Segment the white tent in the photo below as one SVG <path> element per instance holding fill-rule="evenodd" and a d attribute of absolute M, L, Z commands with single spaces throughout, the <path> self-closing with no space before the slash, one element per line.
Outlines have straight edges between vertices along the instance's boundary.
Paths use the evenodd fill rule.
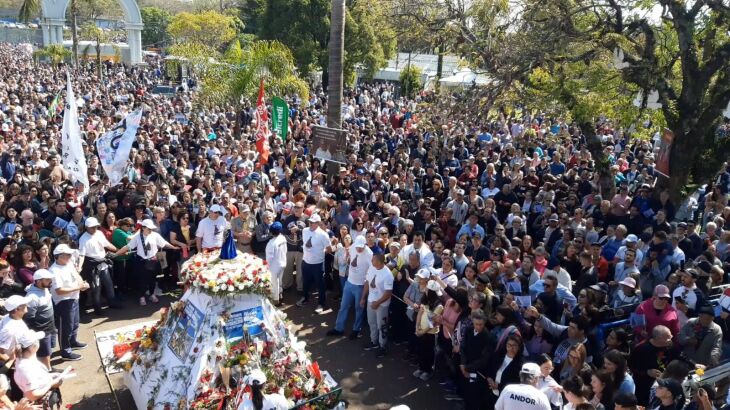
<path fill-rule="evenodd" d="M 459 87 L 467 88 L 475 85 L 478 86 L 483 86 L 491 84 L 492 80 L 486 75 L 477 74 L 470 70 L 462 70 L 451 76 L 440 79 L 439 82 L 442 87 L 452 88 Z"/>

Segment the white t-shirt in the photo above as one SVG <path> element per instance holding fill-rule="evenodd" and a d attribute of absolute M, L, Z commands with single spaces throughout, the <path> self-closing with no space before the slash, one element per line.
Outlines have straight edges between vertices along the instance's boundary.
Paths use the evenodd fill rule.
<path fill-rule="evenodd" d="M 64 295 L 57 295 L 57 288 L 71 288 L 78 287 L 80 284 L 77 279 L 77 272 L 70 260 L 66 265 L 59 265 L 58 263 L 54 263 L 48 270 L 54 274 L 51 291 L 52 297 L 54 303 L 65 300 L 79 299 L 79 291 L 75 291 Z"/>
<path fill-rule="evenodd" d="M 16 320 L 11 318 L 10 315 L 6 315 L 0 322 L 0 348 L 4 349 L 6 353 L 15 351 L 17 342 L 17 338 L 25 333 L 31 332 L 25 322 L 21 319 Z"/>
<path fill-rule="evenodd" d="M 409 244 L 402 249 L 399 255 L 404 259 L 402 260 L 408 261 L 408 257 L 414 252 L 418 252 L 420 260 L 420 268 L 429 268 L 433 267 L 434 263 L 434 256 L 430 249 L 426 244 L 422 244 L 418 250 L 414 248 L 413 244 Z"/>
<path fill-rule="evenodd" d="M 512 384 L 506 386 L 501 393 L 495 405 L 495 410 L 551 410 L 549 401 L 545 394 L 533 386 L 525 384 Z"/>
<path fill-rule="evenodd" d="M 144 237 L 140 231 L 132 237 L 128 244 L 129 249 L 136 252 L 137 256 L 145 260 L 153 259 L 157 254 L 160 251 L 166 246 L 170 245 L 167 241 L 163 239 L 161 235 L 154 231 Z"/>
<path fill-rule="evenodd" d="M 97 259 L 103 259 L 106 255 L 105 247 L 113 247 L 113 245 L 109 242 L 101 231 L 98 230 L 92 235 L 87 232 L 82 235 L 79 241 L 79 252 L 81 256 Z"/>
<path fill-rule="evenodd" d="M 372 265 L 372 250 L 368 247 L 366 245 L 360 253 L 355 246 L 351 245 L 349 249 L 350 261 L 348 271 L 348 282 L 349 282 L 355 285 L 363 285 L 368 271 Z"/>
<path fill-rule="evenodd" d="M 309 228 L 307 228 L 302 231 L 303 245 L 303 261 L 308 264 L 319 264 L 324 263 L 325 257 L 325 250 L 330 244 L 329 236 L 326 232 L 318 227 L 318 228 L 313 231 Z"/>
<path fill-rule="evenodd" d="M 271 273 L 276 274 L 283 272 L 286 266 L 287 244 L 285 236 L 283 234 L 279 234 L 268 241 L 265 250 L 266 261 L 268 262 Z"/>
<path fill-rule="evenodd" d="M 291 407 L 287 399 L 283 395 L 277 394 L 265 394 L 263 399 L 262 408 L 265 410 L 287 410 Z M 246 397 L 237 410 L 254 410 L 253 403 L 249 397 Z"/>
<path fill-rule="evenodd" d="M 16 366 L 16 370 L 14 375 L 14 379 L 20 389 L 24 392 L 32 391 L 50 386 L 53 382 L 53 378 L 45 366 L 35 356 L 28 358 L 19 360 Z"/>
<path fill-rule="evenodd" d="M 394 279 L 391 271 L 385 266 L 379 269 L 371 265 L 366 275 L 366 281 L 365 286 L 369 286 L 368 297 L 368 303 L 376 301 L 382 297 L 386 291 L 392 291 Z M 389 306 L 390 300 L 383 302 L 382 306 Z"/>
<path fill-rule="evenodd" d="M 224 217 L 220 216 L 214 221 L 208 217 L 207 217 L 199 222 L 196 232 L 196 237 L 202 239 L 201 244 L 202 248 L 218 248 L 222 247 L 224 239 L 224 235 L 226 227 L 226 221 Z"/>

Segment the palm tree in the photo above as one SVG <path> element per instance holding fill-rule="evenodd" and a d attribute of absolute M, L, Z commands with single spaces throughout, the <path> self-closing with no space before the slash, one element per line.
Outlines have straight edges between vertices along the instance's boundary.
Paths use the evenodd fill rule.
<path fill-rule="evenodd" d="M 50 61 L 50 63 L 56 66 L 65 60 L 71 58 L 71 52 L 61 45 L 57 44 L 54 44 L 41 48 L 34 52 L 34 57 L 38 59 L 46 59 Z"/>
<path fill-rule="evenodd" d="M 342 122 L 342 105 L 343 83 L 344 29 L 345 31 L 345 0 L 332 0 L 331 7 L 330 37 L 329 44 L 328 85 L 328 100 L 327 121 L 328 127 L 340 129 Z"/>
<path fill-rule="evenodd" d="M 41 0 L 24 0 L 19 10 L 18 19 L 22 22 L 27 23 L 35 17 L 41 12 Z M 73 47 L 74 65 L 76 65 L 78 58 L 78 42 L 77 23 L 76 19 L 77 15 L 77 9 L 76 0 L 71 0 L 70 2 L 72 19 L 72 33 Z"/>
<path fill-rule="evenodd" d="M 41 0 L 24 0 L 21 6 L 19 11 L 18 18 L 22 23 L 27 23 L 39 14 L 41 10 Z"/>

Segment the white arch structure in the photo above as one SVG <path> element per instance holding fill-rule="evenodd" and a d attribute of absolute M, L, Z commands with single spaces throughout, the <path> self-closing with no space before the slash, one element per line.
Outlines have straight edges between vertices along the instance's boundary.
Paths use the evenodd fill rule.
<path fill-rule="evenodd" d="M 43 36 L 43 46 L 51 44 L 63 44 L 63 28 L 66 20 L 65 16 L 67 7 L 71 0 L 42 0 L 41 4 L 42 12 L 41 24 Z M 141 35 L 143 24 L 139 8 L 135 0 L 118 0 L 119 3 L 123 10 L 125 18 L 125 27 L 127 31 L 127 41 L 129 48 L 131 64 L 138 64 L 142 62 L 142 50 Z"/>

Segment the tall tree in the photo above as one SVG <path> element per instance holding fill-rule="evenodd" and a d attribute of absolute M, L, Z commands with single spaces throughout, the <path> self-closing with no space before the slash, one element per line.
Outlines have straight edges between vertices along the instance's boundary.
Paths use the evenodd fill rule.
<path fill-rule="evenodd" d="M 342 124 L 343 65 L 344 49 L 345 23 L 345 0 L 332 0 L 331 10 L 330 37 L 328 53 L 329 53 L 328 75 L 329 75 L 328 87 L 327 122 L 328 126 L 334 128 L 341 128 Z"/>
<path fill-rule="evenodd" d="M 159 47 L 166 45 L 168 39 L 167 28 L 171 19 L 171 14 L 167 11 L 157 7 L 150 6 L 146 7 L 142 7 L 140 11 L 144 27 L 141 36 L 143 46 L 148 45 L 153 45 Z"/>
<path fill-rule="evenodd" d="M 206 45 L 213 48 L 218 49 L 227 44 L 236 37 L 236 32 L 234 25 L 234 18 L 214 11 L 207 11 L 198 13 L 189 13 L 185 12 L 175 15 L 171 20 L 167 28 L 167 32 L 175 43 L 193 43 Z"/>

